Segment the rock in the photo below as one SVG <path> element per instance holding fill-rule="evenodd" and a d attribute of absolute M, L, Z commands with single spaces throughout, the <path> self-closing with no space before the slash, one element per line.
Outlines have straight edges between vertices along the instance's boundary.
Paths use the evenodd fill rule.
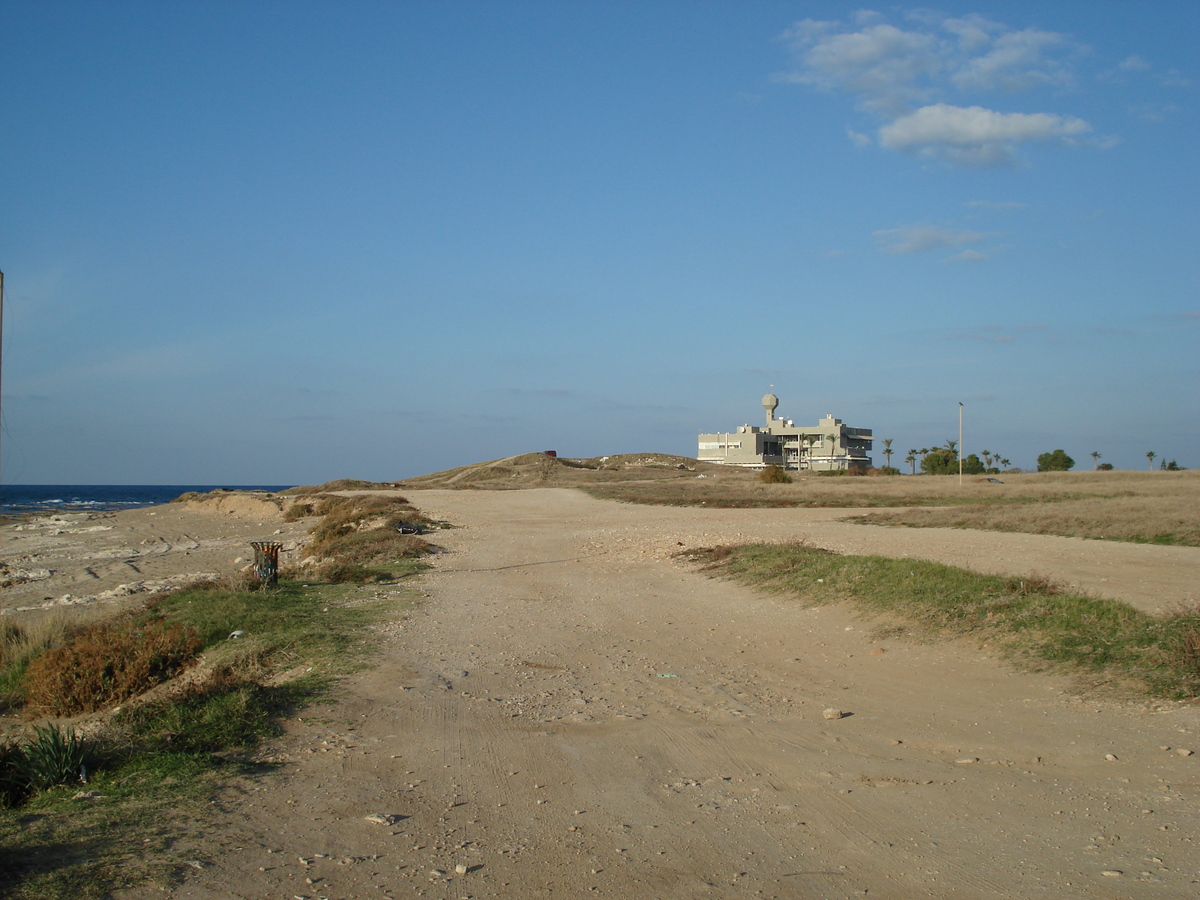
<path fill-rule="evenodd" d="M 455 865 L 455 870 L 456 874 L 463 875 L 468 873 L 468 867 L 464 864 L 460 864 Z"/>
<path fill-rule="evenodd" d="M 1180 748 L 1175 751 L 1177 755 L 1184 757 L 1192 756 L 1195 752 L 1189 749 Z"/>
<path fill-rule="evenodd" d="M 965 756 L 959 758 L 955 760 L 955 763 L 961 765 L 973 764 L 979 762 L 978 758 L 974 757 L 969 757 Z"/>
<path fill-rule="evenodd" d="M 376 813 L 364 817 L 366 821 L 381 825 L 392 825 L 395 821 L 395 817 Z"/>
<path fill-rule="evenodd" d="M 1101 872 L 1101 876 L 1110 877 L 1120 877 L 1124 872 L 1117 870 L 1105 870 Z"/>
<path fill-rule="evenodd" d="M 1105 754 L 1105 759 L 1108 761 L 1117 761 L 1118 757 L 1111 753 Z"/>
<path fill-rule="evenodd" d="M 844 714 L 842 710 L 835 708 L 826 708 L 822 714 L 824 719 L 829 720 L 834 720 L 842 718 Z"/>

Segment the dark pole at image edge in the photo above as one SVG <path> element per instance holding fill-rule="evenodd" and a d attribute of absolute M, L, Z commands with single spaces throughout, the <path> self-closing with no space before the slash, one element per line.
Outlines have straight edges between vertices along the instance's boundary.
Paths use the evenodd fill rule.
<path fill-rule="evenodd" d="M 4 301 L 4 274 L 0 270 L 0 403 L 2 403 L 2 382 L 3 360 L 3 323 Z M 2 409 L 0 409 L 0 444 L 2 444 L 2 438 L 3 424 Z M 0 477 L 0 484 L 2 484 L 2 477 Z"/>

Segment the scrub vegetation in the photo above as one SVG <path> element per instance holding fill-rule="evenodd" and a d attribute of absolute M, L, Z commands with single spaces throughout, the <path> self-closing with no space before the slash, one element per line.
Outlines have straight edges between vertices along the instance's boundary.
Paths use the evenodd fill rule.
<path fill-rule="evenodd" d="M 0 696 L 6 711 L 27 721 L 0 738 L 0 871 L 8 898 L 99 898 L 124 885 L 153 881 L 167 887 L 188 862 L 171 849 L 178 830 L 178 810 L 210 798 L 229 777 L 270 771 L 255 753 L 262 740 L 279 733 L 282 719 L 325 696 L 336 679 L 362 665 L 373 642 L 372 625 L 414 603 L 414 595 L 396 581 L 423 568 L 422 558 L 433 546 L 415 534 L 401 534 L 396 526 L 430 524 L 402 498 L 328 497 L 314 493 L 316 573 L 344 568 L 364 577 L 322 579 L 305 572 L 285 573 L 276 587 L 238 576 L 153 596 L 138 610 L 109 619 L 78 622 L 52 618 L 29 630 L 6 620 L 0 628 Z M 384 580 L 390 588 L 340 582 Z"/>
<path fill-rule="evenodd" d="M 1200 696 L 1200 603 L 1167 616 L 1152 616 L 1122 602 L 1073 594 L 1045 578 L 990 576 L 932 562 L 878 557 L 843 555 L 801 544 L 756 544 L 689 551 L 687 557 L 704 563 L 710 573 L 737 579 L 810 604 L 848 602 L 872 614 L 888 617 L 892 634 L 907 634 L 918 639 L 966 636 L 997 647 L 1018 666 L 1028 670 L 1078 674 L 1092 682 L 1177 700 Z"/>

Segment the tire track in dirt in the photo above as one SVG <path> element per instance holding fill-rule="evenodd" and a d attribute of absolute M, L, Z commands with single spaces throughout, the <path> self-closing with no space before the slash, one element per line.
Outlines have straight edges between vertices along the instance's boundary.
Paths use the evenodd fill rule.
<path fill-rule="evenodd" d="M 437 537 L 448 550 L 423 581 L 429 599 L 388 642 L 378 666 L 354 679 L 322 728 L 290 722 L 292 762 L 228 820 L 248 842 L 258 832 L 287 858 L 324 858 L 260 873 L 251 858 L 228 852 L 169 894 L 175 898 L 260 897 L 619 898 L 972 897 L 1194 897 L 1199 884 L 1197 759 L 1176 754 L 1200 733 L 1197 709 L 1075 698 L 1066 679 L 1016 673 L 972 643 L 914 644 L 888 638 L 844 607 L 812 608 L 705 577 L 666 557 L 676 543 L 726 533 L 779 533 L 778 511 L 722 529 L 721 518 L 603 503 L 565 491 L 508 492 L 426 492 L 412 498 L 422 510 L 461 526 Z M 332 732 L 351 735 L 357 749 L 385 742 L 388 758 L 302 751 Z M 363 824 L 371 811 L 408 816 L 389 827 Z M 298 797 L 314 815 L 300 815 L 285 799 Z M 828 706 L 848 714 L 825 720 Z"/>

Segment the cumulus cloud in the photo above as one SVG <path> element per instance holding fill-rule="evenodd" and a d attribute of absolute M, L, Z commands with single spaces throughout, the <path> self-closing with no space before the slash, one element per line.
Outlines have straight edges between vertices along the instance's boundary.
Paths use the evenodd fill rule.
<path fill-rule="evenodd" d="M 1090 125 L 1081 119 L 1042 113 L 1002 113 L 976 106 L 960 107 L 940 103 L 922 108 L 897 119 L 879 130 L 880 143 L 890 149 L 945 159 L 958 163 L 972 165 L 1010 164 L 1015 161 L 1016 147 L 1025 142 L 1056 140 L 1078 136 L 1090 132 Z"/>
<path fill-rule="evenodd" d="M 875 231 L 874 236 L 886 252 L 892 254 L 910 254 L 965 245 L 978 242 L 987 236 L 983 233 L 974 231 L 946 229 L 936 226 L 910 226 L 899 228 Z"/>
<path fill-rule="evenodd" d="M 913 24 L 904 29 L 888 23 L 877 13 L 859 14 L 853 24 L 805 19 L 784 33 L 798 65 L 780 79 L 829 91 L 843 91 L 854 96 L 859 109 L 886 121 L 877 134 L 882 147 L 964 165 L 981 166 L 1012 165 L 1024 143 L 1068 140 L 1091 130 L 1090 124 L 1076 117 L 1045 112 L 1003 112 L 977 104 L 966 105 L 948 102 L 955 94 L 1002 93 L 1010 95 L 1039 88 L 1063 90 L 1077 82 L 1073 61 L 1082 48 L 1067 35 L 1031 28 L 1019 30 L 977 15 L 941 19 L 927 12 L 909 15 Z M 846 130 L 852 141 L 861 146 L 861 131 Z M 1128 57 L 1123 66 L 1137 68 L 1140 57 Z"/>
<path fill-rule="evenodd" d="M 930 88 L 921 84 L 939 70 L 942 64 L 933 35 L 910 32 L 885 24 L 872 25 L 856 32 L 832 33 L 836 23 L 805 20 L 796 24 L 786 33 L 802 62 L 801 70 L 785 76 L 790 80 L 827 89 L 843 89 L 858 95 L 863 108 L 884 114 L 899 114 L 916 102 L 922 102 L 930 97 Z"/>
<path fill-rule="evenodd" d="M 1027 29 L 1017 32 L 1001 33 L 984 46 L 984 52 L 960 59 L 952 72 L 951 78 L 956 87 L 965 90 L 999 90 L 1015 92 L 1040 86 L 1069 87 L 1074 83 L 1073 69 L 1065 62 L 1054 58 L 1052 53 L 1067 43 L 1064 37 L 1054 33 Z"/>

